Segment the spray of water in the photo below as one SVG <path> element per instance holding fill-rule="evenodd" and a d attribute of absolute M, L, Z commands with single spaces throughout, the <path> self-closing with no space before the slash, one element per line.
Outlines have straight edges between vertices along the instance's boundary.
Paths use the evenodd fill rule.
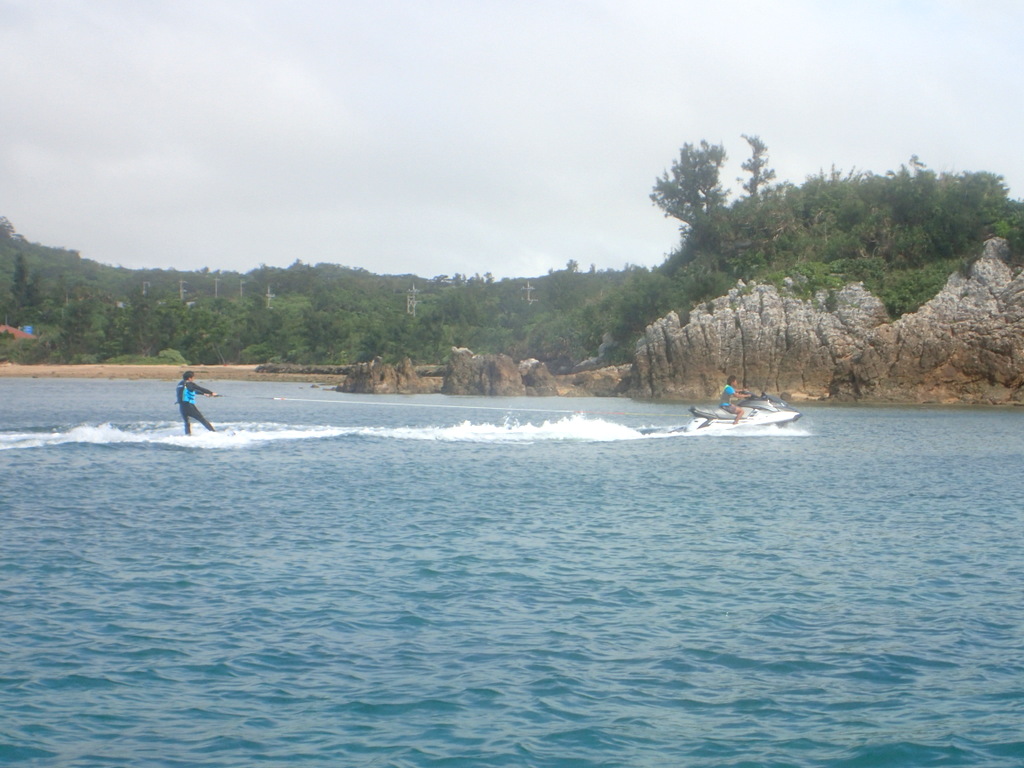
<path fill-rule="evenodd" d="M 358 438 L 424 441 L 527 444 L 556 441 L 573 442 L 605 442 L 710 436 L 709 433 L 683 430 L 650 432 L 604 419 L 576 414 L 535 423 L 508 417 L 496 423 L 465 421 L 454 425 L 393 427 L 375 426 L 350 427 L 269 423 L 240 423 L 219 425 L 217 433 L 198 429 L 190 436 L 182 435 L 179 422 L 145 422 L 117 425 L 108 423 L 47 429 L 0 432 L 0 450 L 36 449 L 75 444 L 120 445 L 158 445 L 206 450 L 244 449 L 281 441 Z M 802 429 L 762 427 L 745 432 L 737 430 L 727 434 L 751 436 L 807 435 Z"/>

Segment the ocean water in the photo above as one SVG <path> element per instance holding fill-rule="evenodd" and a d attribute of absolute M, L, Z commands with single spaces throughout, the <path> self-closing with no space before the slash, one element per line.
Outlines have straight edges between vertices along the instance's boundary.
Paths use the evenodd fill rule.
<path fill-rule="evenodd" d="M 215 382 L 223 397 L 197 403 L 219 431 L 182 436 L 170 382 L 0 379 L 0 764 L 22 766 L 365 766 L 426 767 L 1022 766 L 1024 747 L 1024 410 L 808 406 L 797 424 L 758 432 L 645 436 L 637 428 L 685 423 L 686 406 L 611 400 L 359 397 L 300 384 Z"/>

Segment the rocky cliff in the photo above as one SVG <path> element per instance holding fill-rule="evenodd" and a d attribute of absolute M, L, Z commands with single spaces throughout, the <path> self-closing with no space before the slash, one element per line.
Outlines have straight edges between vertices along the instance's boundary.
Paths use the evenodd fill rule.
<path fill-rule="evenodd" d="M 749 387 L 810 397 L 827 396 L 837 363 L 863 347 L 870 333 L 887 319 L 883 304 L 859 284 L 850 284 L 832 296 L 823 291 L 811 299 L 801 299 L 773 286 L 741 283 L 729 293 L 691 311 L 689 322 L 684 326 L 675 312 L 653 323 L 638 342 L 630 386 L 631 395 L 648 398 L 706 398 L 720 392 L 726 375 L 733 372 Z"/>
<path fill-rule="evenodd" d="M 875 329 L 863 347 L 847 359 L 842 360 L 834 373 L 831 394 L 840 399 L 865 399 L 898 402 L 1024 403 L 1024 273 L 1010 266 L 1010 251 L 1004 239 L 987 240 L 982 256 L 974 262 L 967 274 L 953 273 L 940 293 L 917 312 Z"/>
<path fill-rule="evenodd" d="M 355 364 L 344 382 L 337 387 L 337 391 L 366 394 L 421 394 L 436 391 L 436 387 L 428 380 L 420 376 L 408 358 L 405 359 L 397 366 L 384 363 L 380 357 L 376 357 L 372 361 Z"/>
<path fill-rule="evenodd" d="M 917 312 L 890 323 L 881 302 L 860 284 L 851 284 L 834 293 L 821 292 L 809 299 L 798 298 L 792 288 L 740 283 L 726 295 L 694 309 L 686 326 L 674 312 L 650 325 L 637 343 L 635 362 L 629 378 L 627 393 L 635 397 L 692 399 L 713 397 L 721 388 L 725 375 L 735 373 L 748 387 L 786 393 L 794 399 L 819 398 L 886 400 L 896 402 L 1020 402 L 1024 397 L 1021 368 L 1024 361 L 1024 276 L 1010 267 L 1007 242 L 993 238 L 966 275 L 952 274 L 943 290 Z"/>

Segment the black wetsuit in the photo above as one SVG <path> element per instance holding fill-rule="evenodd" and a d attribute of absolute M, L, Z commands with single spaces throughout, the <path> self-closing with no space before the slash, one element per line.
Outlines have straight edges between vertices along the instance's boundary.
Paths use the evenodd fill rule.
<path fill-rule="evenodd" d="M 196 394 L 212 395 L 212 391 L 204 388 L 190 380 L 183 380 L 178 383 L 176 391 L 179 408 L 184 424 L 185 434 L 191 434 L 190 418 L 193 418 L 203 425 L 208 431 L 215 431 L 213 427 L 194 404 Z"/>

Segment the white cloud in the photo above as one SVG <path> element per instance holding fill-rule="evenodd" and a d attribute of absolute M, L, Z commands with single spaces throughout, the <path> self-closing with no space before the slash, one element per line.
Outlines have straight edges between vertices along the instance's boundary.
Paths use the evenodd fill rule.
<path fill-rule="evenodd" d="M 1016 42 L 1024 10 L 1009 2 L 691 3 L 665 0 L 560 3 L 439 0 L 425 3 L 231 0 L 145 4 L 123 0 L 0 0 L 0 209 L 24 234 L 34 241 L 79 249 L 88 258 L 121 265 L 245 270 L 264 264 L 329 261 L 388 273 L 536 275 L 573 261 L 602 268 L 657 264 L 676 244 L 676 228 L 647 199 L 652 185 L 685 142 L 720 141 L 731 154 L 725 180 L 735 190 L 747 147 L 740 134 L 761 135 L 780 178 L 796 182 L 829 166 L 885 172 L 915 155 L 938 171 L 985 170 L 1003 174 L 1016 198 L 1024 187 L 1024 161 L 1013 151 L 1022 108 L 1016 78 L 1024 56 Z"/>

